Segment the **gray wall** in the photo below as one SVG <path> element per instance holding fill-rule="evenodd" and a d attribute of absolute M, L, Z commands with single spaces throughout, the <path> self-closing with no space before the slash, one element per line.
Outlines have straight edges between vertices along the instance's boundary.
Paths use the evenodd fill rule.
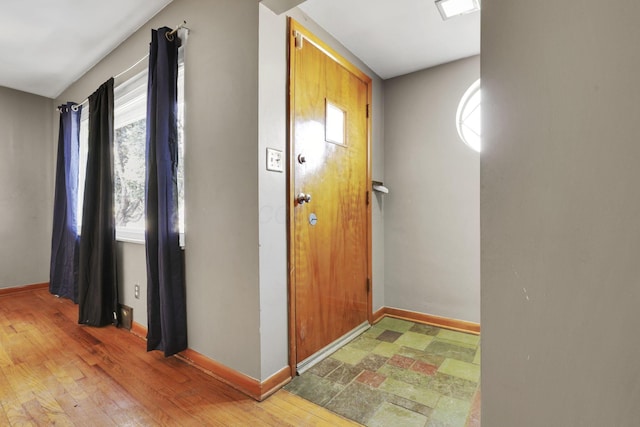
<path fill-rule="evenodd" d="M 49 269 L 53 207 L 53 191 L 55 170 L 54 149 L 57 145 L 57 133 L 55 137 L 56 145 L 51 144 L 53 132 L 52 128 L 53 118 L 58 118 L 58 113 L 54 112 L 54 104 L 50 99 L 6 88 L 0 86 L 0 182 L 5 183 L 0 189 L 0 288 L 12 287 L 49 281 Z"/>
<path fill-rule="evenodd" d="M 479 57 L 476 56 L 385 81 L 385 183 L 391 191 L 385 198 L 385 233 L 386 237 L 385 300 L 386 306 L 475 322 L 480 322 L 480 303 L 479 154 L 467 147 L 458 137 L 455 121 L 459 101 L 469 86 L 479 78 Z"/>
<path fill-rule="evenodd" d="M 119 289 L 119 301 L 120 303 L 133 308 L 134 320 L 141 325 L 147 327 L 147 319 L 146 276 L 147 272 L 146 267 L 146 256 L 144 244 L 135 244 L 122 242 L 118 241 L 117 244 L 116 254 L 117 258 L 117 270 Z M 136 299 L 134 295 L 134 288 L 136 284 L 140 284 L 140 298 Z"/>
<path fill-rule="evenodd" d="M 61 95 L 57 101 L 81 101 L 110 76 L 120 73 L 147 53 L 150 29 L 187 20 L 191 29 L 187 45 L 185 65 L 186 103 L 185 186 L 187 289 L 189 333 L 189 346 L 202 354 L 257 379 L 264 379 L 288 365 L 286 222 L 285 174 L 265 171 L 266 147 L 286 150 L 286 19 L 251 1 L 214 1 L 176 0 Z M 146 274 L 143 245 L 119 243 L 121 302 L 134 308 L 134 320 L 146 326 Z M 311 21 L 304 23 L 374 78 L 373 129 L 374 178 L 383 180 L 382 117 L 382 81 Z M 380 199 L 374 201 L 374 309 L 384 306 L 384 247 Z M 133 299 L 133 286 L 141 284 L 141 300 Z M 145 66 L 145 63 L 116 81 L 116 85 Z M 290 14 L 302 21 L 307 19 L 295 8 Z"/>
<path fill-rule="evenodd" d="M 638 119 L 640 115 L 640 90 L 638 85 L 640 25 L 640 3 L 635 0 L 622 0 L 606 6 L 594 0 L 547 3 L 504 0 L 483 1 L 482 32 L 483 148 L 481 159 L 482 293 L 483 360 L 482 365 L 482 424 L 489 426 L 637 426 L 640 418 L 640 346 L 638 342 L 638 305 L 640 301 L 640 186 Z"/>
<path fill-rule="evenodd" d="M 262 379 L 266 378 L 288 364 L 287 284 L 286 219 L 286 174 L 266 171 L 266 148 L 271 147 L 286 152 L 287 53 L 287 15 L 294 18 L 370 76 L 373 80 L 373 128 L 372 132 L 373 178 L 384 180 L 383 155 L 383 109 L 382 82 L 379 77 L 297 8 L 278 16 L 264 6 L 260 5 L 260 52 L 259 145 L 258 149 L 260 202 L 260 274 Z M 373 306 L 375 310 L 384 305 L 384 238 L 382 218 L 382 199 L 374 197 L 372 209 L 373 253 Z"/>
<path fill-rule="evenodd" d="M 186 268 L 189 347 L 208 357 L 255 378 L 260 378 L 260 356 L 258 256 L 258 94 L 258 4 L 252 0 L 175 0 L 60 96 L 57 101 L 82 101 L 108 78 L 125 70 L 148 53 L 151 28 L 174 25 L 186 19 L 191 29 L 186 52 L 185 75 L 185 168 Z M 140 282 L 142 298 L 134 306 L 134 320 L 146 325 L 145 308 L 146 282 L 144 246 L 121 242 L 119 253 L 121 257 L 123 302 L 133 305 L 133 285 Z"/>
<path fill-rule="evenodd" d="M 286 19 L 284 15 L 277 16 L 261 4 L 259 14 L 260 19 L 259 40 L 259 130 L 258 159 L 260 225 L 259 223 L 260 285 L 260 307 L 262 378 L 266 378 L 288 364 L 288 337 L 287 240 L 286 217 L 287 213 L 286 192 L 286 172 L 274 172 L 266 170 L 266 147 L 281 150 L 286 160 L 286 140 L 287 136 L 286 103 L 287 70 L 286 65 Z"/>

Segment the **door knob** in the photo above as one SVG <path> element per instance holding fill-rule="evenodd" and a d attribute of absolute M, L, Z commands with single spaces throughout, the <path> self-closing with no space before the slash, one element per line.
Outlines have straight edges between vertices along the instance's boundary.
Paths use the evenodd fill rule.
<path fill-rule="evenodd" d="M 299 154 L 297 158 L 299 163 L 302 164 L 306 162 L 306 158 L 303 154 Z"/>
<path fill-rule="evenodd" d="M 309 203 L 311 200 L 311 194 L 299 193 L 296 199 L 299 205 L 300 204 L 301 205 L 305 203 Z"/>

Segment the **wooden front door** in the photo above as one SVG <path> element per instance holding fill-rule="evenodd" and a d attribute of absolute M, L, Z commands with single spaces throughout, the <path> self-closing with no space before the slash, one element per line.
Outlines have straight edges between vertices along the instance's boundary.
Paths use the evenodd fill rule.
<path fill-rule="evenodd" d="M 290 178 L 289 182 L 290 266 L 290 286 L 292 358 L 298 364 L 370 319 L 370 224 L 369 191 L 371 187 L 369 169 L 369 125 L 368 110 L 371 82 L 369 78 L 325 45 L 292 19 L 290 25 Z"/>

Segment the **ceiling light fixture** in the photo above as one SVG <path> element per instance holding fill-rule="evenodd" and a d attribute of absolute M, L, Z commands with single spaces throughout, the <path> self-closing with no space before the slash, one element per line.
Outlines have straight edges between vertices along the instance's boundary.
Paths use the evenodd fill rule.
<path fill-rule="evenodd" d="M 472 13 L 480 10 L 480 0 L 435 0 L 435 3 L 441 15 L 443 20 L 446 20 L 456 16 Z"/>

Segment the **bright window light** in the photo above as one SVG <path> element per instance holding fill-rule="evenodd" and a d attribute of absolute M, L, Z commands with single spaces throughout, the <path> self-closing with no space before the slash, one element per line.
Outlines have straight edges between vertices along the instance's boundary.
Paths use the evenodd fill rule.
<path fill-rule="evenodd" d="M 460 101 L 456 116 L 456 122 L 458 133 L 464 143 L 477 152 L 481 152 L 481 100 L 480 79 L 473 83 L 465 93 Z"/>
<path fill-rule="evenodd" d="M 435 3 L 444 21 L 453 17 L 478 11 L 480 10 L 480 0 L 436 0 Z"/>
<path fill-rule="evenodd" d="M 114 89 L 114 211 L 116 226 L 116 240 L 134 243 L 144 243 L 146 220 L 144 215 L 145 203 L 145 168 L 147 91 L 148 71 L 144 71 L 124 82 Z M 179 51 L 178 82 L 178 174 L 177 178 L 178 190 L 178 214 L 181 246 L 184 244 L 184 131 L 184 57 L 182 47 Z M 88 129 L 89 109 L 87 105 L 81 110 L 80 143 L 78 208 L 78 235 L 81 231 L 83 202 L 88 144 Z"/>

